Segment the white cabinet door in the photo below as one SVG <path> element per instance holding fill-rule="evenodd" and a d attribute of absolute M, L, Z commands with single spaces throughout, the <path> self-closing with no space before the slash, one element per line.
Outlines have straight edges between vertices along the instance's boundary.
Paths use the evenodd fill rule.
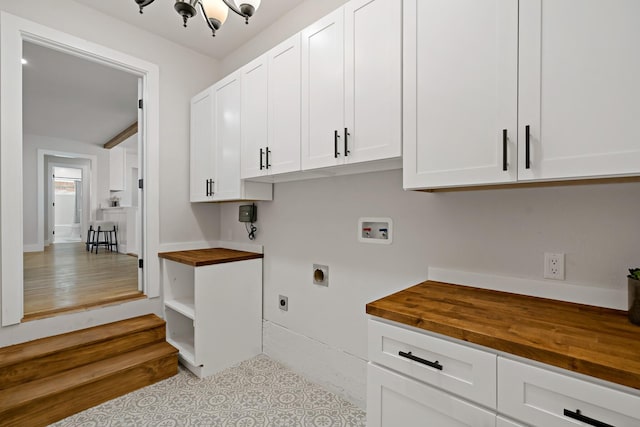
<path fill-rule="evenodd" d="M 498 362 L 498 412 L 535 426 L 564 427 L 579 425 L 630 427 L 640 426 L 640 395 L 631 394 L 534 366 L 499 357 Z"/>
<path fill-rule="evenodd" d="M 398 426 L 427 427 L 494 427 L 496 423 L 496 417 L 495 413 L 488 411 L 441 391 L 393 372 L 369 363 L 367 381 L 367 427 L 394 427 Z"/>
<path fill-rule="evenodd" d="M 404 0 L 404 153 L 403 160 L 405 189 L 431 188 L 516 181 L 517 143 L 518 2 L 510 0 Z"/>
<path fill-rule="evenodd" d="M 498 416 L 497 418 L 497 422 L 496 426 L 499 427 L 526 427 L 522 424 L 519 424 L 512 421 L 506 419 L 502 417 Z"/>
<path fill-rule="evenodd" d="M 265 154 L 265 164 L 268 168 L 269 174 L 278 174 L 299 171 L 301 167 L 300 163 L 301 113 L 301 49 L 300 34 L 296 34 L 267 53 L 269 74 L 268 79 L 268 94 L 269 100 L 268 115 L 269 119 L 268 128 L 268 152 Z M 269 154 L 268 163 L 266 158 L 266 154 Z"/>
<path fill-rule="evenodd" d="M 214 98 L 212 89 L 210 88 L 191 98 L 191 105 L 190 136 L 190 202 L 197 202 L 209 201 L 212 199 L 211 192 L 211 184 L 214 179 L 215 161 L 216 152 L 215 151 L 213 121 L 214 123 Z"/>
<path fill-rule="evenodd" d="M 110 191 L 125 191 L 125 174 L 126 152 L 124 148 L 120 147 L 114 147 L 109 150 L 109 166 L 110 176 L 109 187 Z"/>
<path fill-rule="evenodd" d="M 216 155 L 216 161 L 215 165 L 216 177 L 213 186 L 213 200 L 228 200 L 241 199 L 240 156 L 240 130 L 241 122 L 240 118 L 241 110 L 240 73 L 236 72 L 228 76 L 213 86 L 215 104 L 214 109 L 214 135 Z"/>
<path fill-rule="evenodd" d="M 636 0 L 520 0 L 520 57 L 519 132 L 522 148 L 519 153 L 519 180 L 540 180 L 634 174 L 640 172 L 640 101 L 640 24 L 640 3 Z M 526 163 L 526 129 L 529 125 L 530 155 L 529 168 Z"/>
<path fill-rule="evenodd" d="M 303 170 L 336 165 L 344 162 L 341 138 L 344 126 L 344 10 L 340 8 L 309 27 L 302 31 L 302 113 L 301 164 Z"/>
<path fill-rule="evenodd" d="M 347 163 L 352 163 L 397 157 L 401 156 L 402 94 L 402 8 L 397 0 L 353 0 L 345 5 L 345 126 L 342 131 L 341 152 Z M 385 28 L 381 32 L 381 25 Z"/>
<path fill-rule="evenodd" d="M 242 131 L 241 156 L 241 178 L 250 178 L 264 175 L 268 172 L 265 163 L 265 153 L 267 148 L 268 126 L 269 119 L 268 114 L 268 74 L 267 57 L 263 55 L 245 66 L 240 70 L 241 78 Z"/>

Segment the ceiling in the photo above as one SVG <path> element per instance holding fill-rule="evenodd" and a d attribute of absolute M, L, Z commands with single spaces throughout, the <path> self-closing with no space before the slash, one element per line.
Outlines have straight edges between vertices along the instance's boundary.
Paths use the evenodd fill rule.
<path fill-rule="evenodd" d="M 27 134 L 42 135 L 85 142 L 101 146 L 137 120 L 137 77 L 113 68 L 34 44 L 25 42 L 22 55 L 28 62 L 23 68 L 23 131 Z M 200 15 L 189 20 L 187 29 L 183 27 L 181 18 L 173 9 L 174 0 L 158 0 L 146 7 L 140 16 L 135 0 L 74 0 L 77 2 L 211 57 L 221 59 L 251 39 L 289 10 L 301 4 L 304 0 L 263 0 L 255 15 L 247 26 L 242 18 L 230 12 L 227 20 L 214 38 Z"/>
<path fill-rule="evenodd" d="M 23 65 L 23 133 L 28 134 L 42 135 L 90 143 L 101 146 L 137 120 L 138 77 L 131 74 L 84 59 L 27 42 L 23 43 L 23 58 L 27 60 L 27 64 Z"/>
<path fill-rule="evenodd" d="M 153 33 L 179 44 L 216 59 L 222 60 L 233 51 L 247 42 L 291 9 L 301 4 L 305 0 L 262 0 L 261 5 L 246 26 L 244 19 L 230 11 L 226 23 L 217 31 L 215 39 L 211 36 L 211 32 L 200 14 L 189 20 L 187 29 L 182 26 L 182 18 L 174 10 L 174 0 L 158 0 L 146 7 L 142 16 L 138 12 L 138 7 L 134 0 L 75 0 L 75 1 L 142 29 Z"/>

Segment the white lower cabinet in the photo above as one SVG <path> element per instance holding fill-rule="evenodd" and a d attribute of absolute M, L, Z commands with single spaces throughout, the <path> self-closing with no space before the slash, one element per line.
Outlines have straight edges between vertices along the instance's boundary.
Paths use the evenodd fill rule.
<path fill-rule="evenodd" d="M 486 410 L 442 391 L 394 372 L 370 363 L 368 367 L 367 392 L 367 427 L 397 426 L 428 427 L 495 427 L 496 417 L 494 412 Z"/>
<path fill-rule="evenodd" d="M 640 391 L 613 386 L 609 388 L 606 383 L 579 378 L 574 373 L 551 367 L 547 368 L 512 360 L 492 349 L 479 349 L 449 337 L 421 331 L 399 324 L 369 319 L 369 360 L 367 382 L 367 422 L 369 427 L 421 426 L 446 427 L 450 426 L 545 427 L 573 427 L 580 426 L 611 427 L 640 427 Z"/>
<path fill-rule="evenodd" d="M 504 418 L 498 415 L 497 420 L 496 427 L 526 427 L 522 424 L 519 424 Z"/>
<path fill-rule="evenodd" d="M 640 395 L 634 395 L 542 368 L 499 357 L 498 364 L 498 411 L 519 420 L 525 420 L 529 424 L 536 426 L 554 427 L 575 426 L 595 426 L 636 427 L 640 426 Z"/>
<path fill-rule="evenodd" d="M 180 359 L 186 367 L 199 377 L 206 377 L 259 354 L 262 352 L 262 259 L 255 259 L 195 267 L 164 259 L 162 280 L 163 286 L 167 341 L 178 348 Z"/>

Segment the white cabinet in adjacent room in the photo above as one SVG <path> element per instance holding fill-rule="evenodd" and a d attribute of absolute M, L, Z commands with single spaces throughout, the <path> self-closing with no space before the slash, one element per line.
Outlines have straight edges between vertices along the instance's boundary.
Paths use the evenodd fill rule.
<path fill-rule="evenodd" d="M 303 170 L 399 157 L 401 153 L 401 132 L 402 6 L 393 0 L 354 0 L 302 31 L 302 131 L 301 164 Z"/>
<path fill-rule="evenodd" d="M 245 66 L 241 70 L 242 102 L 242 132 L 241 175 L 243 179 L 300 171 L 300 138 L 301 80 L 300 35 L 297 34 Z"/>
<path fill-rule="evenodd" d="M 635 123 L 640 115 L 640 83 L 640 27 L 633 17 L 640 16 L 640 3 L 634 0 L 520 0 L 406 0 L 404 11 L 404 187 L 408 189 L 430 189 L 518 182 L 584 179 L 636 175 L 640 172 L 640 128 Z"/>
<path fill-rule="evenodd" d="M 109 178 L 110 176 L 109 187 L 110 191 L 125 191 L 125 173 L 126 151 L 123 147 L 114 147 L 109 150 Z"/>
<path fill-rule="evenodd" d="M 241 88 L 240 73 L 236 72 L 226 77 L 207 90 L 192 99 L 191 144 L 191 202 L 242 200 L 272 200 L 272 184 L 245 182 L 240 178 L 241 158 Z"/>

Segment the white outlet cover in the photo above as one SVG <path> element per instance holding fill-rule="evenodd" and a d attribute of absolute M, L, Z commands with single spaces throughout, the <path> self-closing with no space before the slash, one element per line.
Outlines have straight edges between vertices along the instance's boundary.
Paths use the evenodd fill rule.
<path fill-rule="evenodd" d="M 565 253 L 544 253 L 544 279 L 561 280 L 565 280 Z"/>

